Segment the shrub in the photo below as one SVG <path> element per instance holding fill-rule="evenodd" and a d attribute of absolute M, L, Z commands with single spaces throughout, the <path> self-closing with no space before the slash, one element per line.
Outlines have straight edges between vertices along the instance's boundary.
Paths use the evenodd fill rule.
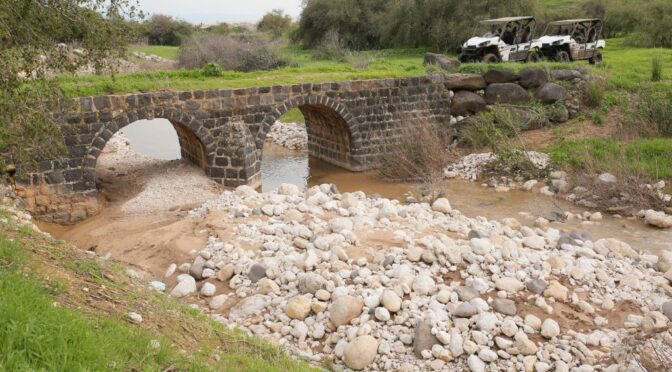
<path fill-rule="evenodd" d="M 631 126 L 640 126 L 640 135 L 647 136 L 672 136 L 672 92 L 668 91 L 646 91 L 641 93 L 636 100 L 634 112 L 630 113 L 628 120 Z"/>
<path fill-rule="evenodd" d="M 193 33 L 193 28 L 188 22 L 176 20 L 169 16 L 157 14 L 152 16 L 149 20 L 142 25 L 145 31 L 144 33 L 147 38 L 150 45 L 169 45 L 176 46 L 180 45 L 182 41 L 189 37 Z"/>
<path fill-rule="evenodd" d="M 239 35 L 224 36 L 209 33 L 193 36 L 182 45 L 179 52 L 178 61 L 180 67 L 189 69 L 200 68 L 211 62 L 217 63 L 222 69 L 244 72 L 260 70 L 272 70 L 286 65 L 286 61 L 279 56 L 277 44 L 270 42 L 266 39 Z"/>
<path fill-rule="evenodd" d="M 334 60 L 343 61 L 346 56 L 347 50 L 340 36 L 337 31 L 332 29 L 326 33 L 315 49 L 315 53 L 314 55 L 316 59 L 325 60 Z"/>
<path fill-rule="evenodd" d="M 497 152 L 502 145 L 507 146 L 511 138 L 517 136 L 521 129 L 520 122 L 520 118 L 510 110 L 500 106 L 496 106 L 490 110 L 482 112 L 472 118 L 466 119 L 463 125 L 467 126 L 462 133 L 465 144 L 477 148 L 489 147 L 493 152 Z"/>
<path fill-rule="evenodd" d="M 290 28 L 292 24 L 292 18 L 288 15 L 284 14 L 283 10 L 279 9 L 276 9 L 272 11 L 264 15 L 264 16 L 257 26 L 257 30 L 261 32 L 265 32 L 270 34 L 275 38 L 279 37 L 286 33 Z"/>
<path fill-rule="evenodd" d="M 656 53 L 652 58 L 652 68 L 651 79 L 653 82 L 657 82 L 662 80 L 662 76 L 663 64 L 661 53 Z"/>
<path fill-rule="evenodd" d="M 203 75 L 209 77 L 218 77 L 223 75 L 223 70 L 219 64 L 215 62 L 210 62 L 203 67 L 202 70 Z"/>
<path fill-rule="evenodd" d="M 415 123 L 406 135 L 397 142 L 384 144 L 381 150 L 379 173 L 388 180 L 422 182 L 426 184 L 432 184 L 443 179 L 444 169 L 455 156 L 449 150 L 449 138 L 440 134 L 442 129 L 439 125 L 423 123 Z"/>
<path fill-rule="evenodd" d="M 588 107 L 592 108 L 596 108 L 600 106 L 605 96 L 608 89 L 608 82 L 606 78 L 596 76 L 592 76 L 589 80 L 585 82 L 582 93 L 582 99 L 584 104 Z"/>

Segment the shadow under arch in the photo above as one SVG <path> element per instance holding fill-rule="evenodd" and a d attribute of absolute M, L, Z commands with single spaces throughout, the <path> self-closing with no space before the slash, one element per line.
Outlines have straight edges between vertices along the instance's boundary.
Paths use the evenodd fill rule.
<path fill-rule="evenodd" d="M 306 96 L 290 100 L 279 106 L 269 115 L 265 118 L 255 140 L 259 154 L 257 159 L 261 161 L 263 146 L 267 134 L 278 119 L 285 113 L 294 108 L 298 108 L 304 116 L 308 139 L 308 151 L 310 156 L 351 171 L 360 171 L 365 170 L 357 151 L 361 146 L 361 139 L 359 135 L 359 123 L 350 113 L 345 106 L 326 96 Z M 260 163 L 257 167 L 260 171 Z"/>

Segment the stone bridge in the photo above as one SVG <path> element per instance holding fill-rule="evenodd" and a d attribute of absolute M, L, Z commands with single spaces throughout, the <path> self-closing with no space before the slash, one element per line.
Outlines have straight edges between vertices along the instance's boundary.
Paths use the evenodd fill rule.
<path fill-rule="evenodd" d="M 409 128 L 427 123 L 446 122 L 450 119 L 451 91 L 446 88 L 443 75 L 430 75 L 425 77 L 304 84 L 252 88 L 185 91 L 166 91 L 115 96 L 84 97 L 76 99 L 73 107 L 65 108 L 55 116 L 62 126 L 67 152 L 64 159 L 39 162 L 37 171 L 28 178 L 23 193 L 30 210 L 44 220 L 59 223 L 74 223 L 96 213 L 98 208 L 95 170 L 98 157 L 108 141 L 118 131 L 136 120 L 161 118 L 168 119 L 176 129 L 181 147 L 182 157 L 200 166 L 209 177 L 221 184 L 232 187 L 246 184 L 257 188 L 261 183 L 261 158 L 266 135 L 278 118 L 292 108 L 298 108 L 304 114 L 308 135 L 309 155 L 352 171 L 362 171 L 374 168 L 385 145 L 399 140 Z"/>

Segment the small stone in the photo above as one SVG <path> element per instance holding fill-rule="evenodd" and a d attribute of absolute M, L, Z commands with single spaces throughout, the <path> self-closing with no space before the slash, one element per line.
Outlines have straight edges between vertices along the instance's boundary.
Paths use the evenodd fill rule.
<path fill-rule="evenodd" d="M 211 297 L 215 295 L 216 291 L 216 287 L 213 283 L 206 282 L 202 287 L 200 293 L 202 296 L 207 297 Z"/>
<path fill-rule="evenodd" d="M 458 295 L 459 300 L 462 301 L 466 302 L 470 301 L 474 298 L 479 297 L 479 293 L 474 289 L 471 287 L 464 286 L 460 286 L 455 289 L 455 291 Z"/>
<path fill-rule="evenodd" d="M 365 335 L 356 338 L 345 347 L 343 354 L 343 360 L 346 366 L 354 370 L 363 370 L 375 360 L 378 352 L 378 342 L 373 336 Z"/>
<path fill-rule="evenodd" d="M 235 270 L 235 266 L 232 264 L 226 264 L 222 269 L 217 272 L 216 276 L 217 280 L 221 281 L 222 282 L 227 282 L 234 274 Z"/>
<path fill-rule="evenodd" d="M 499 358 L 498 357 L 497 353 L 488 348 L 482 348 L 478 354 L 479 359 L 487 363 L 490 363 L 495 361 Z"/>
<path fill-rule="evenodd" d="M 248 273 L 248 277 L 252 283 L 256 283 L 261 279 L 266 277 L 266 267 L 260 264 L 253 264 L 250 269 Z"/>
<path fill-rule="evenodd" d="M 425 350 L 431 350 L 434 345 L 439 344 L 438 340 L 431 332 L 432 328 L 432 324 L 426 321 L 421 321 L 416 325 L 414 337 L 413 347 L 416 357 L 422 358 L 422 352 Z"/>
<path fill-rule="evenodd" d="M 540 236 L 530 236 L 523 238 L 523 242 L 522 240 L 523 245 L 531 249 L 540 250 L 544 248 L 546 243 L 544 238 Z"/>
<path fill-rule="evenodd" d="M 273 280 L 266 278 L 262 278 L 258 283 L 259 289 L 259 293 L 264 294 L 279 293 L 280 289 L 277 283 L 276 284 Z"/>
<path fill-rule="evenodd" d="M 421 274 L 413 281 L 412 285 L 413 291 L 420 295 L 427 295 L 433 292 L 435 288 L 435 283 L 433 279 L 429 275 Z"/>
<path fill-rule="evenodd" d="M 452 209 L 449 201 L 445 198 L 438 198 L 432 205 L 432 210 L 437 212 L 446 213 L 450 213 Z"/>
<path fill-rule="evenodd" d="M 517 308 L 515 302 L 511 300 L 507 299 L 495 298 L 492 304 L 495 311 L 507 315 L 513 316 L 517 314 Z"/>
<path fill-rule="evenodd" d="M 470 355 L 467 360 L 467 363 L 469 368 L 471 372 L 484 372 L 486 367 L 486 366 L 485 362 L 481 360 L 478 356 L 474 355 Z"/>
<path fill-rule="evenodd" d="M 541 327 L 541 334 L 543 337 L 551 339 L 552 338 L 560 335 L 560 328 L 558 324 L 555 320 L 548 318 L 543 323 Z"/>
<path fill-rule="evenodd" d="M 133 312 L 129 312 L 127 315 L 128 319 L 132 322 L 136 324 L 139 324 L 143 322 L 143 318 L 140 314 Z"/>
<path fill-rule="evenodd" d="M 668 301 L 663 304 L 661 308 L 661 312 L 670 320 L 672 321 L 672 301 Z"/>
<path fill-rule="evenodd" d="M 177 265 L 174 263 L 170 265 L 169 266 L 164 275 L 165 278 L 167 278 L 171 276 L 175 273 L 177 269 Z"/>
<path fill-rule="evenodd" d="M 518 280 L 514 278 L 508 277 L 503 278 L 499 279 L 495 282 L 495 287 L 499 290 L 508 291 L 506 292 L 514 293 L 521 290 L 525 287 L 523 283 Z"/>
<path fill-rule="evenodd" d="M 311 301 L 306 297 L 302 295 L 293 297 L 289 300 L 285 309 L 285 313 L 292 319 L 303 320 L 310 314 L 311 310 Z"/>
<path fill-rule="evenodd" d="M 363 301 L 361 298 L 357 298 L 347 295 L 338 297 L 329 307 L 330 321 L 337 327 L 350 323 L 351 320 L 357 317 L 361 314 L 363 307 Z"/>
<path fill-rule="evenodd" d="M 327 291 L 323 289 L 321 289 L 315 292 L 315 296 L 318 300 L 323 301 L 327 301 L 331 298 L 331 294 Z"/>
<path fill-rule="evenodd" d="M 555 270 L 561 270 L 565 268 L 566 267 L 566 263 L 561 257 L 557 256 L 552 256 L 546 261 L 550 264 L 552 269 Z"/>
<path fill-rule="evenodd" d="M 299 277 L 297 286 L 300 293 L 305 294 L 309 293 L 314 294 L 324 286 L 325 280 L 321 275 L 310 273 Z"/>
<path fill-rule="evenodd" d="M 464 303 L 460 304 L 453 312 L 453 315 L 457 317 L 468 318 L 477 314 L 478 314 L 478 310 L 475 306 L 470 303 Z"/>
<path fill-rule="evenodd" d="M 191 265 L 189 270 L 189 274 L 194 278 L 198 280 L 204 279 L 203 278 L 202 274 L 205 267 L 206 261 L 201 255 L 200 255 L 196 257 L 194 261 Z"/>
<path fill-rule="evenodd" d="M 544 280 L 540 279 L 535 279 L 527 282 L 526 285 L 527 289 L 531 292 L 535 294 L 540 295 L 544 292 L 548 285 Z"/>
<path fill-rule="evenodd" d="M 381 296 L 381 303 L 388 311 L 393 313 L 397 312 L 401 309 L 402 301 L 397 294 L 393 291 L 389 290 L 385 290 Z"/>
<path fill-rule="evenodd" d="M 564 286 L 555 280 L 551 280 L 551 281 L 548 287 L 544 292 L 544 296 L 554 298 L 559 301 L 566 302 L 569 294 L 569 290 Z"/>
<path fill-rule="evenodd" d="M 216 310 L 222 307 L 228 299 L 228 296 L 224 294 L 213 297 L 209 304 L 210 309 L 215 310 Z"/>
<path fill-rule="evenodd" d="M 524 321 L 525 325 L 526 325 L 537 331 L 541 329 L 542 323 L 541 319 L 531 314 L 529 314 L 525 316 Z"/>
<path fill-rule="evenodd" d="M 598 176 L 598 180 L 604 183 L 615 183 L 617 182 L 617 178 L 613 174 L 607 173 L 603 173 Z"/>
<path fill-rule="evenodd" d="M 376 307 L 374 314 L 376 318 L 380 321 L 386 322 L 386 321 L 390 320 L 390 313 L 386 308 L 382 307 L 378 307 L 377 309 Z"/>
<path fill-rule="evenodd" d="M 170 295 L 174 297 L 181 298 L 185 297 L 196 292 L 197 288 L 195 279 L 191 276 L 188 275 L 176 285 L 170 293 Z"/>

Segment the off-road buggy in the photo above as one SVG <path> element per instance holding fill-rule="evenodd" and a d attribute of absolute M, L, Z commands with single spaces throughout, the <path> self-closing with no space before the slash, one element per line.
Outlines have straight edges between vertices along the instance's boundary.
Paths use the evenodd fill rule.
<path fill-rule="evenodd" d="M 483 62 L 487 63 L 504 62 L 538 62 L 541 58 L 540 51 L 541 45 L 533 37 L 536 25 L 535 17 L 529 16 L 492 19 L 480 21 L 476 26 L 472 37 L 463 44 L 459 58 L 460 62 Z"/>
<path fill-rule="evenodd" d="M 602 55 L 601 50 L 605 48 L 606 42 L 600 39 L 603 26 L 603 22 L 599 19 L 572 19 L 568 20 L 557 21 L 549 23 L 542 37 L 538 39 L 542 46 L 542 55 L 550 60 L 560 62 L 568 62 L 580 60 L 587 60 L 592 64 L 599 64 L 602 60 Z"/>

